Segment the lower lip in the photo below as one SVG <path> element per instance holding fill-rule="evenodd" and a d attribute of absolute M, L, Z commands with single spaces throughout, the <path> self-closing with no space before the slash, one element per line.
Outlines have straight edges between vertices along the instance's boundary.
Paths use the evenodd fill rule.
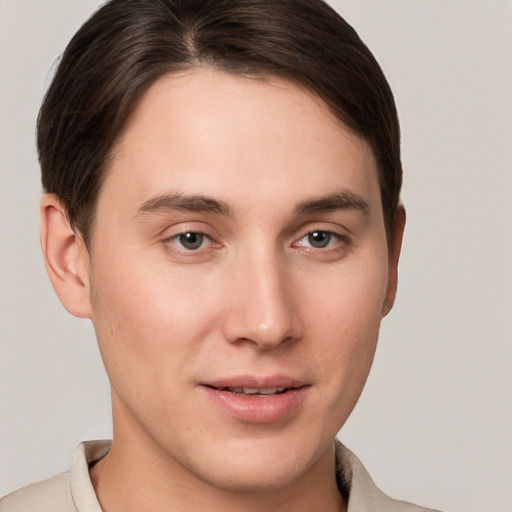
<path fill-rule="evenodd" d="M 260 424 L 276 422 L 287 418 L 293 414 L 298 410 L 305 398 L 308 387 L 306 386 L 288 391 L 280 394 L 268 395 L 251 395 L 237 394 L 221 390 L 206 386 L 201 387 L 207 394 L 214 404 L 218 406 L 230 416 L 241 421 Z"/>

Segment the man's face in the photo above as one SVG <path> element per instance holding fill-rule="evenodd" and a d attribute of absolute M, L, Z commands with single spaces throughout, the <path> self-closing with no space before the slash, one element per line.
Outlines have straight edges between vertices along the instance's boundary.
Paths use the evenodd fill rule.
<path fill-rule="evenodd" d="M 101 188 L 93 234 L 90 271 L 91 315 L 112 387 L 115 441 L 131 454 L 151 452 L 153 459 L 183 474 L 227 489 L 267 489 L 283 486 L 322 464 L 332 464 L 331 442 L 353 409 L 369 372 L 376 344 L 380 321 L 393 292 L 388 290 L 389 262 L 375 161 L 367 145 L 344 129 L 319 98 L 281 79 L 265 82 L 203 69 L 159 79 L 146 93 L 127 126 Z"/>

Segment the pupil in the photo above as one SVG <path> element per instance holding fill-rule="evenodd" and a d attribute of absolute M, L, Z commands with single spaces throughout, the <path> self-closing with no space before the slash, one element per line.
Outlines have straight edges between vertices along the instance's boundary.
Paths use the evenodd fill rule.
<path fill-rule="evenodd" d="M 316 248 L 322 248 L 326 247 L 329 243 L 331 237 L 329 233 L 321 231 L 313 232 L 308 235 L 308 240 L 311 245 Z"/>
<path fill-rule="evenodd" d="M 202 234 L 196 233 L 184 233 L 179 236 L 179 240 L 183 247 L 190 250 L 197 249 L 201 246 L 204 238 Z"/>

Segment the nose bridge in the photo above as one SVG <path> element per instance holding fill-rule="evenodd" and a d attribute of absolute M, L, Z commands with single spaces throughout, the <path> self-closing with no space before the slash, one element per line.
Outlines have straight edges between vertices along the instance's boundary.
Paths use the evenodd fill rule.
<path fill-rule="evenodd" d="M 298 337 L 300 329 L 298 318 L 291 295 L 291 283 L 285 263 L 274 250 L 261 248 L 239 258 L 233 267 L 232 283 L 230 287 L 231 297 L 231 309 L 227 312 L 226 325 L 226 337 L 232 342 L 243 340 L 251 341 L 261 348 L 269 349 L 276 346 L 286 340 Z"/>

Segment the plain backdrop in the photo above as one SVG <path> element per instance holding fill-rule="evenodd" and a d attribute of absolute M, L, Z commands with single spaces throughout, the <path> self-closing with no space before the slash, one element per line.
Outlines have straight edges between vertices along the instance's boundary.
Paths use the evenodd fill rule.
<path fill-rule="evenodd" d="M 403 197 L 408 213 L 397 303 L 391 315 L 384 320 L 375 364 L 359 405 L 339 436 L 359 455 L 380 487 L 392 496 L 453 512 L 512 512 L 512 128 L 512 2 L 508 0 L 338 0 L 331 3 L 352 23 L 381 63 L 394 90 L 402 122 L 405 177 Z M 51 75 L 52 64 L 79 26 L 98 5 L 98 0 L 0 0 L 0 343 L 0 495 L 67 469 L 74 449 L 81 439 L 110 437 L 109 389 L 96 346 L 90 323 L 70 317 L 59 304 L 45 274 L 39 250 L 37 207 L 40 193 L 39 172 L 34 145 L 34 127 L 38 108 Z"/>

